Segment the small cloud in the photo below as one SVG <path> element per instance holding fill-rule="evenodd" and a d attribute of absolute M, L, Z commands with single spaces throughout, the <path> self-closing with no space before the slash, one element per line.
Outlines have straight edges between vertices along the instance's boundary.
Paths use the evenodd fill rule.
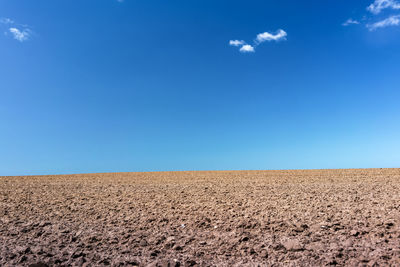
<path fill-rule="evenodd" d="M 373 3 L 367 7 L 367 10 L 374 14 L 378 14 L 383 10 L 388 8 L 395 9 L 400 9 L 400 3 L 394 0 L 375 0 L 374 3 Z"/>
<path fill-rule="evenodd" d="M 7 18 L 0 18 L 0 23 L 5 24 L 12 24 L 15 22 L 11 19 Z"/>
<path fill-rule="evenodd" d="M 22 42 L 29 40 L 34 33 L 34 32 L 30 30 L 30 26 L 25 24 L 20 24 L 9 18 L 2 17 L 1 19 L 0 17 L 0 24 L 4 24 L 7 30 L 3 33 L 6 35 L 11 35 L 14 39 L 19 41 Z"/>
<path fill-rule="evenodd" d="M 248 53 L 255 52 L 255 50 L 253 46 L 251 45 L 245 44 L 247 45 L 243 45 L 240 49 L 240 52 L 244 53 Z"/>
<path fill-rule="evenodd" d="M 241 40 L 230 40 L 229 43 L 229 45 L 234 46 L 240 46 L 245 44 L 245 41 Z"/>
<path fill-rule="evenodd" d="M 380 28 L 384 28 L 390 26 L 399 26 L 400 24 L 400 15 L 395 15 L 397 16 L 392 16 L 386 19 L 372 24 L 368 24 L 367 27 L 370 31 L 373 31 Z"/>
<path fill-rule="evenodd" d="M 367 26 L 371 31 L 375 30 L 379 28 L 384 28 L 390 26 L 399 26 L 400 24 L 400 15 L 395 15 L 397 16 L 392 16 L 386 19 L 372 24 L 368 24 Z"/>
<path fill-rule="evenodd" d="M 31 31 L 28 29 L 20 30 L 16 28 L 12 27 L 13 28 L 9 28 L 9 32 L 13 35 L 14 39 L 15 39 L 21 42 L 27 41 L 30 37 L 31 35 Z"/>
<path fill-rule="evenodd" d="M 360 24 L 360 22 L 356 20 L 354 20 L 350 18 L 351 19 L 349 19 L 345 22 L 341 25 L 343 26 L 356 25 Z"/>
<path fill-rule="evenodd" d="M 258 44 L 267 41 L 274 41 L 285 40 L 287 35 L 287 34 L 284 30 L 280 29 L 281 30 L 278 30 L 276 34 L 272 34 L 268 32 L 261 33 L 257 35 L 256 41 Z"/>
<path fill-rule="evenodd" d="M 263 42 L 268 41 L 275 41 L 286 40 L 287 33 L 284 30 L 280 29 L 274 34 L 272 34 L 268 32 L 261 33 L 257 35 L 255 40 L 253 41 L 253 45 L 251 45 L 247 44 L 244 40 L 231 40 L 229 41 L 229 45 L 237 47 L 240 46 L 242 47 L 238 50 L 244 53 L 255 52 L 255 48 Z"/>

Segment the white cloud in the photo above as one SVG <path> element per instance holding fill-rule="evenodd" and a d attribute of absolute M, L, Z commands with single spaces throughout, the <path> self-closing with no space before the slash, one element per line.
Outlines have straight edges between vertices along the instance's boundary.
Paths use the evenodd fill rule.
<path fill-rule="evenodd" d="M 2 17 L 1 19 L 0 17 L 0 24 L 4 24 L 7 29 L 4 33 L 5 35 L 9 35 L 10 34 L 14 39 L 19 41 L 22 42 L 29 40 L 34 33 L 30 30 L 30 26 L 25 24 L 20 24 L 9 18 Z"/>
<path fill-rule="evenodd" d="M 356 25 L 360 24 L 360 22 L 356 20 L 354 20 L 350 18 L 351 19 L 349 19 L 341 25 L 344 26 L 348 26 L 354 24 L 352 25 Z"/>
<path fill-rule="evenodd" d="M 230 40 L 229 43 L 229 45 L 234 46 L 240 46 L 245 44 L 245 41 L 241 40 Z"/>
<path fill-rule="evenodd" d="M 256 41 L 257 43 L 261 43 L 267 41 L 274 41 L 285 40 L 287 35 L 287 34 L 284 30 L 280 29 L 276 34 L 272 34 L 268 32 L 261 33 L 257 35 Z"/>
<path fill-rule="evenodd" d="M 397 16 L 392 16 L 386 19 L 372 24 L 368 24 L 367 27 L 370 31 L 373 31 L 379 28 L 384 28 L 390 26 L 399 26 L 400 24 L 400 15 L 395 15 Z"/>
<path fill-rule="evenodd" d="M 240 52 L 247 53 L 251 52 L 255 52 L 255 50 L 253 46 L 251 45 L 245 44 L 247 45 L 243 45 L 240 49 Z"/>
<path fill-rule="evenodd" d="M 383 10 L 388 8 L 395 9 L 400 9 L 400 3 L 395 0 L 375 0 L 374 3 L 373 3 L 367 7 L 367 10 L 374 14 L 378 14 Z"/>
<path fill-rule="evenodd" d="M 0 18 L 0 23 L 5 24 L 12 24 L 15 22 L 11 19 L 7 18 Z"/>
<path fill-rule="evenodd" d="M 255 52 L 255 48 L 262 43 L 266 41 L 273 41 L 286 40 L 287 33 L 283 30 L 281 29 L 276 32 L 276 34 L 272 34 L 267 32 L 261 33 L 257 35 L 255 40 L 254 40 L 252 45 L 248 44 L 243 40 L 231 40 L 229 41 L 229 45 L 237 47 L 240 46 L 242 47 L 238 50 L 244 53 Z"/>
<path fill-rule="evenodd" d="M 30 38 L 31 32 L 29 29 L 20 30 L 16 28 L 12 27 L 13 28 L 9 28 L 9 32 L 12 33 L 12 34 L 14 38 L 15 39 L 21 42 L 27 41 Z"/>
<path fill-rule="evenodd" d="M 374 31 L 378 29 L 385 28 L 391 26 L 400 26 L 400 14 L 395 14 L 393 10 L 400 10 L 400 0 L 373 0 L 373 3 L 369 5 L 366 9 L 375 16 L 380 14 L 383 11 L 387 9 L 391 10 L 391 12 L 387 12 L 388 14 L 385 19 L 370 23 L 365 22 L 369 20 L 374 16 L 368 16 L 364 15 L 361 20 L 354 20 L 351 18 L 346 21 L 347 22 L 342 23 L 342 26 L 347 26 L 351 25 L 360 24 L 365 25 L 370 31 Z"/>

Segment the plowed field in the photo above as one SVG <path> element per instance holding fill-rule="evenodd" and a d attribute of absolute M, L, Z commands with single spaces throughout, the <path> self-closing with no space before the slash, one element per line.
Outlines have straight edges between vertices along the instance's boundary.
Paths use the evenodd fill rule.
<path fill-rule="evenodd" d="M 247 171 L 130 173 L 93 174 L 52 176 L 0 177 L 0 266 L 26 266 L 39 263 L 43 266 L 195 266 L 315 266 L 328 265 L 365 266 L 400 265 L 400 169 L 356 169 L 350 170 Z"/>

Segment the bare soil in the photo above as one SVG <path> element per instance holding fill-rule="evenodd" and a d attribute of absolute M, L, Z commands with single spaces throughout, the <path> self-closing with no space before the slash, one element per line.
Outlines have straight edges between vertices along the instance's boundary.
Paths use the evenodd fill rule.
<path fill-rule="evenodd" d="M 400 169 L 356 169 L 352 170 L 242 171 L 200 172 L 120 173 L 52 176 L 0 177 L 0 266 L 73 266 L 273 266 L 322 266 L 326 265 L 351 266 L 400 266 Z"/>

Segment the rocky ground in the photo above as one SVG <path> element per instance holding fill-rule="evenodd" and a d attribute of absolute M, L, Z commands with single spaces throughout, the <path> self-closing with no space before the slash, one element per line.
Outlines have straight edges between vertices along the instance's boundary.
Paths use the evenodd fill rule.
<path fill-rule="evenodd" d="M 332 265 L 347 266 L 400 266 L 400 169 L 358 169 L 352 170 L 264 171 L 200 172 L 126 173 L 17 177 L 0 177 L 0 266 L 88 266 L 310 266 Z"/>

